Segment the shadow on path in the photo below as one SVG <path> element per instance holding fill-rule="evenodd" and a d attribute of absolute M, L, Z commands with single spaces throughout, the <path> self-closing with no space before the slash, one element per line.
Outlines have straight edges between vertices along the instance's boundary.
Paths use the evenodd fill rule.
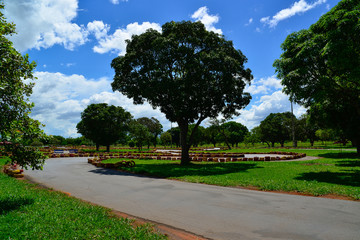
<path fill-rule="evenodd" d="M 250 169 L 256 168 L 260 168 L 254 163 L 207 163 L 197 164 L 181 165 L 177 163 L 163 164 L 138 164 L 133 168 L 124 168 L 124 170 L 134 172 L 135 174 L 136 176 L 143 176 L 141 175 L 136 175 L 136 174 L 140 174 L 149 175 L 162 178 L 167 178 L 187 176 L 212 176 L 221 175 L 238 172 L 245 172 Z M 108 169 L 100 168 L 95 170 L 91 170 L 90 172 L 107 175 L 134 175 L 134 174 Z"/>

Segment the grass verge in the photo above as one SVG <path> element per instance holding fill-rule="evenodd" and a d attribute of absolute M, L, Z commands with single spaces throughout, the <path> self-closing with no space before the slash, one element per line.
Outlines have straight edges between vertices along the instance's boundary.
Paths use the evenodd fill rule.
<path fill-rule="evenodd" d="M 72 197 L 69 197 L 62 193 L 40 188 L 35 185 L 9 177 L 1 172 L 0 175 L 0 239 L 167 239 L 162 235 L 155 233 L 150 225 L 145 225 L 134 227 L 131 224 L 132 220 L 117 217 L 110 212 L 110 210 L 99 206 L 94 206 Z M 0 159 L 0 169 L 5 162 L 5 159 Z"/>
<path fill-rule="evenodd" d="M 360 200 L 360 159 L 355 152 L 350 151 L 326 150 L 290 150 L 293 152 L 300 152 L 305 153 L 309 156 L 321 157 L 320 159 L 308 161 L 278 162 L 241 162 L 219 163 L 196 163 L 186 166 L 181 166 L 178 161 L 152 160 L 135 160 L 136 164 L 134 168 L 123 169 L 131 172 L 165 178 L 197 183 L 202 183 L 221 186 L 255 188 L 260 190 L 275 191 L 292 192 L 316 196 L 333 195 L 347 197 L 356 200 Z M 258 152 L 275 151 L 271 149 L 235 149 L 230 152 Z M 120 159 L 110 159 L 105 162 L 116 162 Z"/>

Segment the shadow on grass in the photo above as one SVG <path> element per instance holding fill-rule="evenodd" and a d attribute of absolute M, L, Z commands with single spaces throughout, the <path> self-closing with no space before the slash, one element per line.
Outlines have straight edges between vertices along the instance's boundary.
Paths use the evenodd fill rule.
<path fill-rule="evenodd" d="M 170 163 L 168 164 L 138 164 L 133 168 L 124 168 L 124 170 L 133 172 L 136 174 L 143 174 L 149 176 L 165 178 L 177 177 L 188 176 L 208 176 L 213 175 L 213 176 L 226 174 L 238 172 L 245 172 L 250 169 L 257 168 L 263 168 L 258 166 L 254 163 L 205 163 L 199 164 L 181 165 L 177 163 Z M 105 175 L 132 175 L 132 174 L 125 172 L 118 171 L 110 169 L 100 168 L 95 169 L 89 172 Z"/>
<path fill-rule="evenodd" d="M 250 169 L 256 168 L 260 168 L 254 163 L 206 163 L 185 165 L 185 166 L 178 164 L 137 164 L 134 170 L 136 173 L 145 174 L 149 174 L 153 176 L 170 178 L 174 177 L 191 176 L 213 176 L 239 172 L 245 172 Z"/>
<path fill-rule="evenodd" d="M 336 164 L 336 166 L 343 167 L 360 167 L 360 160 L 356 160 L 354 161 L 338 161 Z"/>
<path fill-rule="evenodd" d="M 317 156 L 326 158 L 341 159 L 347 159 L 356 160 L 360 161 L 360 156 L 355 152 L 337 152 L 333 153 L 326 153 L 320 154 Z"/>
<path fill-rule="evenodd" d="M 341 185 L 345 185 L 355 187 L 360 187 L 360 171 L 354 170 L 356 171 L 349 170 L 347 170 L 343 172 L 331 172 L 327 171 L 323 172 L 314 172 L 304 173 L 300 176 L 295 179 L 299 180 L 314 181 L 323 182 Z"/>
<path fill-rule="evenodd" d="M 25 198 L 17 198 L 13 199 L 1 199 L 0 202 L 0 215 L 3 215 L 14 210 L 16 210 L 22 207 L 22 206 L 29 205 L 34 203 L 34 201 L 33 199 Z"/>
<path fill-rule="evenodd" d="M 320 157 L 336 159 L 338 159 L 341 161 L 337 161 L 336 163 L 336 166 L 341 167 L 360 167 L 360 156 L 355 152 L 341 152 L 337 153 L 329 153 L 319 154 Z M 344 159 L 344 160 L 340 160 L 342 159 Z"/>

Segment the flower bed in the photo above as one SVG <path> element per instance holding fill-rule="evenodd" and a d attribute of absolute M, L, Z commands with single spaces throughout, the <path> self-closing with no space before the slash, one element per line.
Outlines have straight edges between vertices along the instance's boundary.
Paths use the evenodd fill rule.
<path fill-rule="evenodd" d="M 8 165 L 4 165 L 3 169 L 4 173 L 8 175 L 16 178 L 20 178 L 24 177 L 23 170 L 24 169 L 18 169 L 18 165 L 16 164 L 6 164 Z"/>

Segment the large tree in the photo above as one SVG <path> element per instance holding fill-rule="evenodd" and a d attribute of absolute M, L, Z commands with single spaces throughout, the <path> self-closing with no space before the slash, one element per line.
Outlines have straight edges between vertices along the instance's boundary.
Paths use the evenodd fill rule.
<path fill-rule="evenodd" d="M 281 46 L 283 52 L 280 58 L 274 62 L 274 66 L 285 87 L 284 92 L 290 95 L 291 99 L 309 108 L 310 114 L 316 115 L 318 119 L 318 123 L 321 128 L 326 128 L 341 129 L 346 136 L 357 146 L 357 150 L 360 155 L 360 49 L 360 2 L 357 0 L 343 0 L 336 6 L 323 16 L 307 30 L 303 30 L 290 34 Z"/>
<path fill-rule="evenodd" d="M 81 121 L 77 124 L 77 128 L 78 132 L 88 139 L 92 140 L 96 145 L 97 152 L 99 150 L 99 146 L 102 145 L 106 146 L 109 153 L 110 149 L 110 145 L 121 139 L 125 139 L 127 134 L 129 130 L 129 125 L 132 120 L 132 117 L 130 113 L 126 111 L 121 107 L 112 106 L 114 105 L 109 106 L 105 103 L 98 104 L 92 104 L 88 105 L 86 109 L 81 113 Z"/>
<path fill-rule="evenodd" d="M 171 122 L 177 122 L 180 129 L 182 150 L 181 165 L 190 163 L 189 150 L 194 133 L 201 122 L 207 118 L 214 118 L 221 114 L 225 117 L 229 117 L 248 104 L 251 98 L 249 94 L 243 92 L 245 86 L 252 78 L 251 71 L 243 66 L 248 61 L 240 50 L 235 49 L 232 42 L 213 32 L 207 31 L 201 22 L 169 22 L 163 25 L 161 33 L 155 30 L 150 30 L 127 41 L 127 47 L 125 56 L 120 56 L 114 59 L 111 64 L 115 71 L 114 81 L 112 85 L 113 91 L 118 90 L 133 100 L 135 104 L 141 104 L 147 101 L 155 108 L 159 108 Z M 189 127 L 191 123 L 196 123 L 189 136 L 187 137 Z"/>
<path fill-rule="evenodd" d="M 34 79 L 33 72 L 36 66 L 35 62 L 30 62 L 28 54 L 23 56 L 13 47 L 13 43 L 6 38 L 15 33 L 15 25 L 7 22 L 1 11 L 0 13 L 0 104 L 0 141 L 3 145 L 0 149 L 5 154 L 10 156 L 10 161 L 26 168 L 29 166 L 33 169 L 41 169 L 45 158 L 38 149 L 25 146 L 31 143 L 35 139 L 40 139 L 45 138 L 44 132 L 40 129 L 41 125 L 38 121 L 31 119 L 29 115 L 33 106 L 28 97 L 32 94 L 33 83 L 26 83 L 24 79 Z M 5 7 L 0 1 L 0 11 Z"/>

